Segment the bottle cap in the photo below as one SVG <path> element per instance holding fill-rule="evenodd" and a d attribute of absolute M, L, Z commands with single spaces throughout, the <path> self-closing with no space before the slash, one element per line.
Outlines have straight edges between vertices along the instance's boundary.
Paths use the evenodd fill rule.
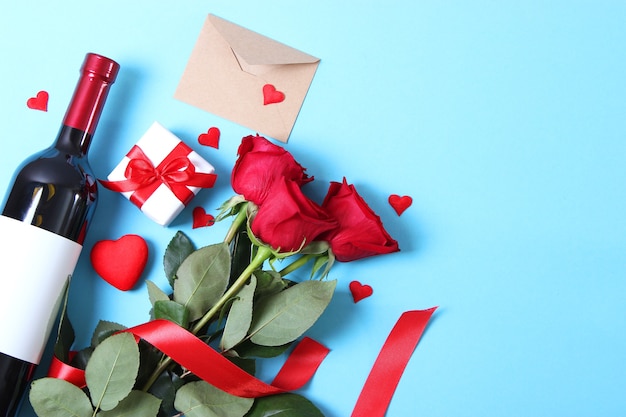
<path fill-rule="evenodd" d="M 84 73 L 88 72 L 101 77 L 106 81 L 110 83 L 114 83 L 120 67 L 118 63 L 104 56 L 93 53 L 88 53 L 85 58 L 81 70 Z"/>

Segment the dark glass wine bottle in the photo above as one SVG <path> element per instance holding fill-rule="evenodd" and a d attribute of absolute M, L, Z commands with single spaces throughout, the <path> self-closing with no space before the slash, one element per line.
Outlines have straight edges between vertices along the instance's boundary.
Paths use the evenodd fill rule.
<path fill-rule="evenodd" d="M 0 250 L 0 263 L 3 269 L 2 284 L 4 297 L 0 305 L 0 417 L 13 417 L 35 369 L 40 360 L 58 311 L 59 305 L 69 278 L 77 263 L 85 236 L 96 206 L 97 186 L 87 159 L 87 152 L 111 85 L 117 76 L 119 65 L 109 58 L 89 53 L 82 64 L 80 77 L 56 140 L 53 145 L 23 162 L 15 173 L 0 216 L 0 233 L 8 244 Z"/>

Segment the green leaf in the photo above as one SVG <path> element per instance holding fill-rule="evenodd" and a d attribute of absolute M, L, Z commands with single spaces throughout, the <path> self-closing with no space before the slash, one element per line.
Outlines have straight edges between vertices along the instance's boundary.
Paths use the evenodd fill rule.
<path fill-rule="evenodd" d="M 231 349 L 245 338 L 252 321 L 253 307 L 253 303 L 256 286 L 256 278 L 251 275 L 250 282 L 241 289 L 237 295 L 230 308 L 219 347 L 224 351 Z"/>
<path fill-rule="evenodd" d="M 277 271 L 270 271 L 258 270 L 254 272 L 254 275 L 257 279 L 257 287 L 255 297 L 259 299 L 265 296 L 274 294 L 279 292 L 287 288 L 287 283 Z"/>
<path fill-rule="evenodd" d="M 76 352 L 71 361 L 70 364 L 72 366 L 79 369 L 84 370 L 94 350 L 95 349 L 90 346 Z"/>
<path fill-rule="evenodd" d="M 290 393 L 282 394 L 259 398 L 255 401 L 254 405 L 250 411 L 245 417 L 324 417 L 320 410 L 306 398 L 297 394 Z"/>
<path fill-rule="evenodd" d="M 291 342 L 283 345 L 277 346 L 263 346 L 255 344 L 248 340 L 246 340 L 238 345 L 235 350 L 240 357 L 245 358 L 271 358 L 276 357 L 284 353 L 292 344 Z"/>
<path fill-rule="evenodd" d="M 178 389 L 185 384 L 184 380 L 180 379 L 177 374 L 167 371 L 162 373 L 152 386 L 150 387 L 149 392 L 162 400 L 161 405 L 161 410 L 164 416 L 175 416 L 177 413 L 174 407 L 175 396 Z"/>
<path fill-rule="evenodd" d="M 155 284 L 151 280 L 146 280 L 146 285 L 148 292 L 149 300 L 152 306 L 150 310 L 150 316 L 151 320 L 156 319 L 155 315 L 154 306 L 157 301 L 169 301 L 170 299 L 168 295 L 164 292 Z"/>
<path fill-rule="evenodd" d="M 249 331 L 251 341 L 259 345 L 272 346 L 279 346 L 290 342 L 299 337 L 315 323 L 331 301 L 337 281 L 304 281 L 274 295 L 266 297 L 260 301 L 256 307 L 252 325 Z"/>
<path fill-rule="evenodd" d="M 108 321 L 100 320 L 96 327 L 92 336 L 91 342 L 91 346 L 95 348 L 104 340 L 114 334 L 118 332 L 126 329 L 126 327 L 120 324 Z"/>
<path fill-rule="evenodd" d="M 156 301 L 165 301 L 170 300 L 169 296 L 163 291 L 153 282 L 149 280 L 146 280 L 146 284 L 151 305 L 154 306 Z"/>
<path fill-rule="evenodd" d="M 75 339 L 75 335 L 73 327 L 67 315 L 67 309 L 69 294 L 69 283 L 72 277 L 68 275 L 68 283 L 65 288 L 60 320 L 57 333 L 57 338 L 54 347 L 54 355 L 63 362 L 68 363 L 69 361 L 69 352 Z"/>
<path fill-rule="evenodd" d="M 139 340 L 138 344 L 140 357 L 140 364 L 137 378 L 135 383 L 135 387 L 144 387 L 150 379 L 154 371 L 159 365 L 164 356 L 162 352 L 144 340 Z"/>
<path fill-rule="evenodd" d="M 243 417 L 253 405 L 254 399 L 237 397 L 224 392 L 214 387 L 203 381 L 199 381 L 186 384 L 177 391 L 175 403 L 175 408 L 187 417 L 219 417 L 223 416 L 234 417 Z"/>
<path fill-rule="evenodd" d="M 195 246 L 191 241 L 182 231 L 178 231 L 169 243 L 166 249 L 163 260 L 164 270 L 169 283 L 173 287 L 176 276 L 176 272 L 184 260 L 195 250 Z"/>
<path fill-rule="evenodd" d="M 235 356 L 225 356 L 228 360 L 247 373 L 253 376 L 256 374 L 256 360 L 249 358 L 243 358 Z"/>
<path fill-rule="evenodd" d="M 161 400 L 150 394 L 144 392 L 132 390 L 130 394 L 119 403 L 119 405 L 112 410 L 108 411 L 102 411 L 97 413 L 97 417 L 156 417 L 159 411 Z"/>
<path fill-rule="evenodd" d="M 133 335 L 129 333 L 119 333 L 104 340 L 94 351 L 87 365 L 85 374 L 86 380 L 91 396 L 93 405 L 97 408 L 107 411 L 112 409 L 131 392 L 137 377 L 139 366 L 139 349 Z"/>
<path fill-rule="evenodd" d="M 155 319 L 165 319 L 173 322 L 184 328 L 187 328 L 189 323 L 189 310 L 183 305 L 169 299 L 167 300 L 160 300 L 155 302 L 154 307 L 154 315 Z"/>
<path fill-rule="evenodd" d="M 190 312 L 190 321 L 195 321 L 204 315 L 220 298 L 224 293 L 228 285 L 230 269 L 230 254 L 226 243 L 219 243 L 196 250 L 183 261 L 177 272 L 177 278 L 174 284 L 174 300 L 188 308 Z"/>
<path fill-rule="evenodd" d="M 236 233 L 230 246 L 232 260 L 231 261 L 231 269 L 230 278 L 232 282 L 239 277 L 250 263 L 252 259 L 253 246 L 247 234 L 245 225 L 242 225 L 241 229 Z"/>
<path fill-rule="evenodd" d="M 53 378 L 43 378 L 34 381 L 31 386 L 29 398 L 35 412 L 40 417 L 91 417 L 93 413 L 93 408 L 88 397 L 82 390 L 70 383 L 64 380 Z"/>

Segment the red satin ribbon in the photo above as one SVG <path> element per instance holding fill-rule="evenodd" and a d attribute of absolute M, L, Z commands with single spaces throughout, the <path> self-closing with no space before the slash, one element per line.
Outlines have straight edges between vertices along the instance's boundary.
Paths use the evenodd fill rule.
<path fill-rule="evenodd" d="M 167 320 L 154 320 L 126 330 L 138 339 L 143 339 L 154 346 L 180 365 L 212 385 L 235 396 L 253 398 L 282 393 L 299 389 L 310 380 L 329 351 L 326 347 L 308 337 L 303 338 L 292 351 L 271 385 L 264 382 L 248 374 L 187 330 Z M 82 388 L 86 386 L 84 372 L 65 363 L 54 357 L 47 376 L 64 379 Z"/>
<path fill-rule="evenodd" d="M 131 329 L 133 334 L 145 340 L 157 348 L 176 362 L 210 384 L 226 392 L 236 396 L 252 398 L 287 392 L 301 388 L 310 378 L 329 351 L 327 348 L 310 338 L 305 338 L 299 343 L 283 366 L 272 385 L 267 384 L 244 371 L 188 331 L 173 323 L 165 320 L 154 320 Z M 298 364 L 303 362 L 297 358 L 301 355 L 310 356 L 309 360 L 303 361 L 311 365 L 308 369 L 300 368 Z"/>
<path fill-rule="evenodd" d="M 424 310 L 407 311 L 401 315 L 384 344 L 365 383 L 351 417 L 384 417 L 404 370 L 424 331 L 430 318 L 437 307 Z"/>
<path fill-rule="evenodd" d="M 47 376 L 65 380 L 77 386 L 82 389 L 82 388 L 86 387 L 85 375 L 85 371 L 71 366 L 63 362 L 55 355 L 52 360 Z M 76 352 L 69 352 L 70 356 L 70 360 L 76 353 Z"/>
<path fill-rule="evenodd" d="M 126 156 L 130 159 L 125 171 L 126 180 L 114 181 L 99 180 L 105 187 L 117 192 L 124 192 L 133 191 L 130 200 L 140 208 L 161 184 L 165 184 L 183 204 L 187 204 L 195 195 L 188 187 L 194 187 L 209 188 L 213 186 L 216 180 L 216 174 L 196 173 L 195 166 L 187 157 L 192 150 L 184 142 L 179 142 L 177 146 L 155 167 L 152 162 L 138 146 L 133 146 Z"/>
<path fill-rule="evenodd" d="M 144 339 L 176 362 L 207 382 L 224 391 L 237 396 L 254 398 L 297 390 L 309 381 L 330 350 L 312 339 L 305 337 L 294 349 L 270 385 L 248 374 L 188 331 L 175 324 L 165 320 L 154 320 L 127 330 L 138 339 Z M 403 313 L 390 333 L 379 354 L 360 394 L 351 417 L 384 417 L 402 375 L 436 307 L 425 310 L 416 310 Z M 48 376 L 65 379 L 81 388 L 85 386 L 84 371 L 71 367 L 54 357 Z"/>

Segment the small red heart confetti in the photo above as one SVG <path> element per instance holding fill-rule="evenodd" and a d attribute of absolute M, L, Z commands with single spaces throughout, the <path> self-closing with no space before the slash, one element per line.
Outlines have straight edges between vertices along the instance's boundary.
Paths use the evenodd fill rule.
<path fill-rule="evenodd" d="M 110 284 L 120 290 L 125 291 L 132 289 L 140 278 L 146 265 L 148 257 L 148 246 L 145 240 L 140 236 L 132 234 L 127 234 L 116 240 L 106 240 L 98 241 L 93 247 L 90 254 L 91 263 L 97 274 Z"/>
<path fill-rule="evenodd" d="M 216 149 L 219 147 L 220 131 L 217 127 L 212 127 L 208 129 L 207 133 L 202 133 L 198 138 L 198 142 L 202 145 L 211 147 Z"/>
<path fill-rule="evenodd" d="M 409 196 L 400 196 L 395 194 L 391 194 L 388 199 L 389 203 L 399 216 L 408 208 L 412 205 L 412 198 Z"/>
<path fill-rule="evenodd" d="M 264 105 L 279 103 L 285 100 L 285 94 L 282 92 L 277 90 L 274 85 L 270 84 L 265 84 L 263 87 Z"/>
<path fill-rule="evenodd" d="M 27 100 L 27 104 L 28 108 L 42 111 L 46 112 L 48 103 L 49 96 L 48 92 L 44 91 L 39 91 L 35 97 L 32 97 Z"/>
<path fill-rule="evenodd" d="M 350 282 L 349 287 L 355 304 L 361 300 L 370 296 L 373 294 L 373 290 L 371 286 L 362 284 L 358 281 L 354 281 Z"/>
<path fill-rule="evenodd" d="M 192 228 L 194 229 L 202 227 L 212 226 L 215 222 L 214 216 L 206 213 L 205 209 L 201 207 L 195 207 L 192 212 L 193 218 L 193 223 Z"/>

